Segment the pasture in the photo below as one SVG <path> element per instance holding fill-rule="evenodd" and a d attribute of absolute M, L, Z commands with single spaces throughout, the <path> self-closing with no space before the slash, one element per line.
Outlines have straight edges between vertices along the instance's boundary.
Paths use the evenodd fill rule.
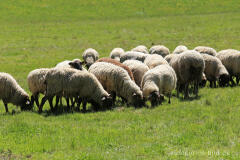
<path fill-rule="evenodd" d="M 221 0 L 198 0 L 194 1 L 180 0 L 167 0 L 157 1 L 133 0 L 129 1 L 119 0 L 112 1 L 102 0 L 81 1 L 47 0 L 36 1 L 30 0 L 11 0 L 0 2 L 0 72 L 6 72 L 11 74 L 30 95 L 27 84 L 27 76 L 30 71 L 37 68 L 46 68 L 55 66 L 58 62 L 68 59 L 81 58 L 83 50 L 90 47 L 97 49 L 101 57 L 108 56 L 111 50 L 116 47 L 121 47 L 127 50 L 141 44 L 151 47 L 152 43 L 166 45 L 172 52 L 177 45 L 183 44 L 191 49 L 197 46 L 202 45 L 213 47 L 218 51 L 223 49 L 232 48 L 240 50 L 240 4 L 238 0 L 225 1 Z M 9 105 L 10 113 L 6 115 L 3 103 L 0 101 L 0 159 L 82 159 L 191 159 L 240 159 L 240 124 L 240 113 L 239 86 L 213 89 L 208 86 L 200 90 L 198 99 L 184 100 L 173 97 L 171 105 L 165 101 L 163 105 L 152 108 L 143 108 L 137 109 L 120 105 L 112 110 L 102 112 L 76 113 L 48 114 L 49 107 L 48 103 L 43 107 L 44 113 L 38 115 L 36 107 L 34 112 L 22 112 L 13 105 Z M 12 114 L 13 108 L 17 113 Z"/>

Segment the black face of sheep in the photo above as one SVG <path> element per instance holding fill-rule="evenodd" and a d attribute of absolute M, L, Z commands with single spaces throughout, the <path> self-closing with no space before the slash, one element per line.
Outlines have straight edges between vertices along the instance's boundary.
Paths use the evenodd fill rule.
<path fill-rule="evenodd" d="M 217 82 L 219 82 L 219 86 L 222 87 L 224 87 L 229 83 L 230 79 L 229 75 L 224 75 L 226 74 L 222 75 L 219 77 L 219 81 Z"/>
<path fill-rule="evenodd" d="M 111 96 L 104 96 L 103 98 L 102 96 L 101 102 L 103 107 L 109 108 L 112 107 L 113 103 L 113 100 Z"/>
<path fill-rule="evenodd" d="M 30 101 L 29 98 L 30 97 L 25 97 L 22 101 L 20 105 L 20 107 L 22 111 L 27 110 L 31 110 L 33 106 L 32 106 Z"/>
<path fill-rule="evenodd" d="M 135 93 L 133 93 L 133 104 L 135 108 L 141 107 L 145 105 L 144 101 L 141 95 L 139 95 Z"/>
<path fill-rule="evenodd" d="M 79 70 L 83 70 L 82 69 L 83 62 L 75 60 L 76 61 L 70 62 L 69 61 L 69 65 L 74 68 Z"/>
<path fill-rule="evenodd" d="M 156 106 L 160 103 L 159 102 L 161 103 L 160 98 L 160 96 L 158 92 L 156 91 L 154 92 L 152 92 L 149 97 L 149 99 L 151 103 L 152 107 Z"/>

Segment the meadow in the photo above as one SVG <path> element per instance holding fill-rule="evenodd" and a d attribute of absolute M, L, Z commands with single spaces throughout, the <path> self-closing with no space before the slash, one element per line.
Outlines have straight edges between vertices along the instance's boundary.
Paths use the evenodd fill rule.
<path fill-rule="evenodd" d="M 108 56 L 111 50 L 116 47 L 121 47 L 128 50 L 138 45 L 143 44 L 149 47 L 153 44 L 163 44 L 173 51 L 177 45 L 184 44 L 190 49 L 200 45 L 211 46 L 218 51 L 223 49 L 232 48 L 240 50 L 240 4 L 238 0 L 153 0 L 149 1 L 145 0 L 93 0 L 89 1 L 85 0 L 80 1 L 72 0 L 9 0 L 0 2 L 0 72 L 10 73 L 29 94 L 26 77 L 30 71 L 37 68 L 54 67 L 58 62 L 68 59 L 81 58 L 82 53 L 85 49 L 90 47 L 94 48 L 99 52 L 101 57 Z M 53 160 L 58 159 L 92 159 L 179 159 L 240 159 L 240 153 L 240 116 L 240 102 L 239 98 L 240 86 L 235 87 L 219 88 L 212 89 L 207 87 L 200 90 L 199 98 L 191 100 L 184 100 L 173 97 L 171 106 L 166 102 L 154 108 L 144 108 L 136 109 L 132 107 L 120 106 L 111 110 L 102 112 L 76 113 L 65 113 L 57 115 L 44 113 L 38 115 L 36 107 L 34 112 L 22 112 L 13 105 L 9 105 L 10 113 L 5 113 L 4 105 L 0 101 L 0 159 L 27 159 L 40 160 L 49 159 Z M 46 104 L 43 109 L 47 111 L 50 107 Z M 14 108 L 16 114 L 11 113 Z"/>

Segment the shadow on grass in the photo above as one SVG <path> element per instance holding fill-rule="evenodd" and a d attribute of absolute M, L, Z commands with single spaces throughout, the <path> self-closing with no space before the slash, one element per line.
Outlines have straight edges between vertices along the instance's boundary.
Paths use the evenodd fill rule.
<path fill-rule="evenodd" d="M 200 96 L 195 96 L 187 98 L 186 99 L 182 97 L 179 97 L 179 100 L 182 102 L 186 101 L 184 102 L 189 101 L 198 100 L 202 97 Z"/>

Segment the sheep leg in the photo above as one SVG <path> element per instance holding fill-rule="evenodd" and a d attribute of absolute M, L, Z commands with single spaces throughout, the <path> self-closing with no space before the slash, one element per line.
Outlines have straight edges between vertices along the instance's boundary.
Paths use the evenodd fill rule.
<path fill-rule="evenodd" d="M 69 98 L 67 97 L 65 98 L 67 103 L 67 108 L 70 110 L 71 109 L 69 103 Z"/>
<path fill-rule="evenodd" d="M 39 107 L 38 106 L 39 110 L 39 113 L 43 112 L 42 111 L 43 106 L 47 100 L 48 98 L 45 96 L 44 96 L 41 101 L 41 103 Z"/>
<path fill-rule="evenodd" d="M 56 102 L 55 107 L 57 110 L 59 101 L 59 96 L 56 96 Z"/>
<path fill-rule="evenodd" d="M 74 108 L 75 102 L 73 98 L 73 97 L 70 98 L 71 104 L 71 108 Z"/>
<path fill-rule="evenodd" d="M 87 101 L 85 100 L 83 100 L 83 112 L 86 112 L 86 107 Z"/>
<path fill-rule="evenodd" d="M 53 102 L 53 97 L 51 97 L 48 99 L 51 111 L 53 111 L 54 110 L 52 100 Z"/>
<path fill-rule="evenodd" d="M 82 100 L 81 98 L 77 98 L 77 110 L 80 111 L 80 107 Z"/>
<path fill-rule="evenodd" d="M 230 76 L 231 86 L 231 87 L 235 86 L 235 83 L 232 76 Z"/>
<path fill-rule="evenodd" d="M 236 85 L 238 85 L 240 80 L 240 77 L 238 76 L 236 76 Z"/>
<path fill-rule="evenodd" d="M 181 85 L 177 84 L 177 98 L 179 98 L 179 92 L 180 86 Z"/>
<path fill-rule="evenodd" d="M 199 83 L 197 81 L 194 85 L 194 93 L 196 96 L 197 98 L 198 96 Z"/>
<path fill-rule="evenodd" d="M 188 89 L 189 85 L 188 83 L 187 83 L 185 84 L 184 93 L 184 99 L 190 98 L 189 97 Z"/>
<path fill-rule="evenodd" d="M 32 94 L 31 98 L 31 102 L 30 100 L 31 107 L 34 103 L 34 96 Z M 38 105 L 38 107 L 39 107 L 39 106 Z"/>
<path fill-rule="evenodd" d="M 169 94 L 168 97 L 169 98 L 168 103 L 171 104 L 171 102 L 170 97 L 171 99 L 171 94 Z"/>
<path fill-rule="evenodd" d="M 34 99 L 37 106 L 39 107 L 39 102 L 38 98 L 39 98 L 38 94 L 34 96 Z"/>
<path fill-rule="evenodd" d="M 8 108 L 7 103 L 4 103 L 6 113 L 10 112 L 8 110 Z"/>
<path fill-rule="evenodd" d="M 214 88 L 218 87 L 216 85 L 216 81 L 214 81 L 213 84 L 214 84 Z"/>

